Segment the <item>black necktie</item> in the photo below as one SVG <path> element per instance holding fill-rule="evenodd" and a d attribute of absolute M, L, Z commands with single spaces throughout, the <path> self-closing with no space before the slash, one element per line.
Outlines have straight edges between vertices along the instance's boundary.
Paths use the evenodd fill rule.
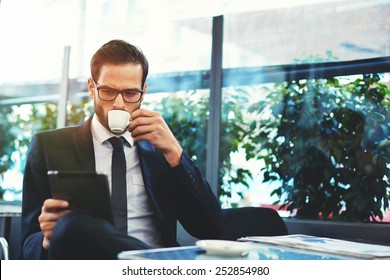
<path fill-rule="evenodd" d="M 114 219 L 115 225 L 121 232 L 127 234 L 127 203 L 126 180 L 126 161 L 124 151 L 122 138 L 113 137 L 107 140 L 111 143 L 113 148 L 112 161 L 112 180 L 111 201 Z"/>

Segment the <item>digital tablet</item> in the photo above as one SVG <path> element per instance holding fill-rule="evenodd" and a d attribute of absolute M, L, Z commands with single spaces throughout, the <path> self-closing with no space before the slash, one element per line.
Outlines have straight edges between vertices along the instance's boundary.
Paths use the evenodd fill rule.
<path fill-rule="evenodd" d="M 113 224 L 113 217 L 111 207 L 109 187 L 108 179 L 106 175 L 93 172 L 65 171 L 48 171 L 50 186 L 53 198 L 65 200 L 69 202 L 69 209 L 85 211 L 96 217 L 105 219 L 106 220 Z"/>

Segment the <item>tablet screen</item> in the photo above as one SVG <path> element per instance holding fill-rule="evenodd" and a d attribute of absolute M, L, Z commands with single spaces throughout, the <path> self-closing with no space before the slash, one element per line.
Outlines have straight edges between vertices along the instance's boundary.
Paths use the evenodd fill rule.
<path fill-rule="evenodd" d="M 93 172 L 67 171 L 49 171 L 48 173 L 52 195 L 53 198 L 65 200 L 69 202 L 69 208 L 72 210 L 80 210 L 85 211 L 96 217 L 104 219 L 113 224 L 113 219 L 110 200 L 109 183 L 106 175 Z"/>

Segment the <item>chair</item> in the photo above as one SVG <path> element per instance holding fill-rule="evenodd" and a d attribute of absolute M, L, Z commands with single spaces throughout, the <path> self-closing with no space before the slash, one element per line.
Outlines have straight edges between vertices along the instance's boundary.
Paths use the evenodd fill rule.
<path fill-rule="evenodd" d="M 242 207 L 240 208 L 223 209 L 224 229 L 221 239 L 228 240 L 236 240 L 241 237 L 250 236 L 266 236 L 285 235 L 289 233 L 283 219 L 279 215 L 276 210 L 270 208 L 254 207 Z"/>
<path fill-rule="evenodd" d="M 0 254 L 2 260 L 9 260 L 9 256 L 8 243 L 6 239 L 7 238 L 1 237 L 0 238 L 1 251 Z"/>
<path fill-rule="evenodd" d="M 6 215 L 1 217 L 0 216 L 1 221 L 1 225 L 0 242 L 0 259 L 5 260 L 11 260 L 20 259 L 21 245 L 21 216 Z"/>

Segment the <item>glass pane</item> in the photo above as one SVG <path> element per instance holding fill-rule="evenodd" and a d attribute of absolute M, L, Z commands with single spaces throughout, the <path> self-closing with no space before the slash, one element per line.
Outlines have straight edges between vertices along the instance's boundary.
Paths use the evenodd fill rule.
<path fill-rule="evenodd" d="M 80 39 L 80 4 L 83 1 L 48 1 L 40 0 L 34 1 L 22 0 L 18 1 L 6 0 L 2 0 L 0 8 L 0 33 L 2 40 L 0 47 L 0 61 L 2 61 L 0 68 L 0 84 L 7 83 L 22 83 L 34 81 L 58 81 L 61 77 L 63 53 L 65 45 L 76 45 Z M 76 59 L 71 68 L 76 68 L 78 64 Z M 73 51 L 73 55 L 77 55 L 77 51 Z"/>
<path fill-rule="evenodd" d="M 276 1 L 272 4 L 267 4 L 262 1 L 264 5 L 256 10 L 247 11 L 240 13 L 225 15 L 224 53 L 223 62 L 224 68 L 268 65 L 287 64 L 305 61 L 352 60 L 386 56 L 390 56 L 390 26 L 388 22 L 390 11 L 390 1 L 376 0 L 369 1 L 363 0 L 341 0 L 337 1 Z"/>
<path fill-rule="evenodd" d="M 211 18 L 193 18 L 181 17 L 171 11 L 171 1 L 129 0 L 110 1 L 104 0 L 37 1 L 21 0 L 17 1 L 7 0 L 2 0 L 0 10 L 0 34 L 2 41 L 0 48 L 0 99 L 37 96 L 58 94 L 63 65 L 64 47 L 71 46 L 69 75 L 72 80 L 78 82 L 90 76 L 89 64 L 91 56 L 103 44 L 112 39 L 124 39 L 141 48 L 149 60 L 151 74 L 169 72 L 210 69 L 211 55 Z M 69 90 L 77 92 L 86 88 L 77 84 Z"/>

